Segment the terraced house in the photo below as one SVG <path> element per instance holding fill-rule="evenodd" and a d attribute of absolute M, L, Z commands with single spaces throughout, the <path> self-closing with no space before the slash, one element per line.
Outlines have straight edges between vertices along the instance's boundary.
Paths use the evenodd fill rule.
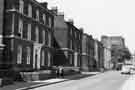
<path fill-rule="evenodd" d="M 94 46 L 94 42 L 95 42 L 92 36 L 93 35 L 89 35 L 85 33 L 84 33 L 82 37 L 82 52 L 81 67 L 82 71 L 92 71 L 96 70 L 97 66 L 96 68 L 96 61 L 94 55 L 94 51 L 95 47 Z"/>
<path fill-rule="evenodd" d="M 27 71 L 38 70 L 47 69 L 51 66 L 52 62 L 53 41 L 52 37 L 53 33 L 53 18 L 54 20 L 53 14 L 49 11 L 47 7 L 47 3 L 38 3 L 37 1 L 33 0 L 0 0 L 0 8 L 1 6 L 0 13 L 0 29 L 1 43 L 0 41 L 1 47 L 1 52 L 0 69 L 4 70 L 9 72 L 9 70 L 17 72 L 23 71 Z"/>
<path fill-rule="evenodd" d="M 104 56 L 105 52 L 104 54 L 104 49 L 105 49 L 102 43 L 96 39 L 95 38 L 94 49 L 94 55 L 96 62 L 96 67 L 98 71 L 102 70 L 104 67 L 104 59 L 105 57 Z"/>
<path fill-rule="evenodd" d="M 64 13 L 58 12 L 57 8 L 53 8 L 52 10 L 56 15 L 55 14 L 54 27 L 54 32 L 55 42 L 54 44 L 55 50 L 53 62 L 54 65 L 58 66 L 59 65 L 63 65 L 61 66 L 72 68 L 72 69 L 77 68 L 79 69 L 80 67 L 81 54 L 82 48 L 81 41 L 82 43 L 82 35 L 83 31 L 74 26 L 73 22 L 74 21 L 70 19 L 69 21 L 65 21 L 64 18 Z"/>

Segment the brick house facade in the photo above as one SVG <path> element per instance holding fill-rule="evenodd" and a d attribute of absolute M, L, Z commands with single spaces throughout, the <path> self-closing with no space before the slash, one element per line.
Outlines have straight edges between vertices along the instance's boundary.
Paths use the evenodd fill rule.
<path fill-rule="evenodd" d="M 3 23 L 3 33 L 1 34 L 3 37 L 3 42 L 2 42 L 5 46 L 3 52 L 3 58 L 1 62 L 1 69 L 10 69 L 16 72 L 25 71 L 37 70 L 46 69 L 50 67 L 51 67 L 53 56 L 52 58 L 53 46 L 53 25 L 54 27 L 53 20 L 54 18 L 52 13 L 48 10 L 47 5 L 47 3 L 39 3 L 34 0 L 0 0 L 3 1 L 4 8 L 3 11 L 4 16 Z"/>
<path fill-rule="evenodd" d="M 93 37 L 87 34 L 83 34 L 82 39 L 82 52 L 81 67 L 82 71 L 94 71 L 92 70 L 96 69 L 96 63 L 94 55 L 94 47 L 95 49 L 94 44 L 94 39 L 92 38 Z"/>
<path fill-rule="evenodd" d="M 53 64 L 57 66 L 59 65 L 63 65 L 65 68 L 65 66 L 68 67 L 80 67 L 81 51 L 81 47 L 82 35 L 83 31 L 81 30 L 80 30 L 74 26 L 72 21 L 65 21 L 64 16 L 64 14 L 60 12 L 57 11 L 57 8 L 53 8 L 52 11 L 54 14 L 55 12 L 54 25 L 54 47 L 55 49 L 53 62 L 54 62 Z"/>
<path fill-rule="evenodd" d="M 95 42 L 94 47 L 95 45 L 94 51 L 94 55 L 96 62 L 96 69 L 99 70 L 102 68 L 104 68 L 104 47 L 102 43 L 96 39 L 95 38 Z"/>
<path fill-rule="evenodd" d="M 74 26 L 74 24 L 72 20 L 68 20 L 70 21 L 66 22 L 68 27 L 68 47 L 70 51 L 68 56 L 69 58 L 69 65 L 76 67 L 80 67 L 81 66 L 81 62 L 82 50 L 82 38 L 83 30 L 80 28 L 79 30 L 78 28 Z"/>

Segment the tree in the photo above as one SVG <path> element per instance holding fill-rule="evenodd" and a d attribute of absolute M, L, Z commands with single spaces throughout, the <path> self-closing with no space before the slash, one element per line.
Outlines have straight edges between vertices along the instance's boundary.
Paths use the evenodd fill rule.
<path fill-rule="evenodd" d="M 131 58 L 131 54 L 128 48 L 125 48 L 113 47 L 111 51 L 112 61 L 113 65 L 114 63 L 114 68 L 116 68 L 117 63 L 122 63 L 126 60 L 130 60 Z"/>

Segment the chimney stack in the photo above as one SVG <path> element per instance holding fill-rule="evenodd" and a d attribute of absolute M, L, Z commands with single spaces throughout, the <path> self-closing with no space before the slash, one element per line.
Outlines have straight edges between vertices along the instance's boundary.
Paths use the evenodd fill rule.
<path fill-rule="evenodd" d="M 84 30 L 83 28 L 79 28 L 79 29 L 82 33 Z"/>
<path fill-rule="evenodd" d="M 92 37 L 93 39 L 92 35 L 89 35 L 91 39 Z"/>
<path fill-rule="evenodd" d="M 48 8 L 48 3 L 46 2 L 41 2 L 43 3 L 39 3 L 46 9 Z"/>
<path fill-rule="evenodd" d="M 51 11 L 56 14 L 58 13 L 58 8 L 56 7 L 51 7 Z"/>
<path fill-rule="evenodd" d="M 57 15 L 64 19 L 64 12 L 58 12 Z"/>
<path fill-rule="evenodd" d="M 73 25 L 74 25 L 74 23 L 73 19 L 68 19 L 68 22 Z"/>

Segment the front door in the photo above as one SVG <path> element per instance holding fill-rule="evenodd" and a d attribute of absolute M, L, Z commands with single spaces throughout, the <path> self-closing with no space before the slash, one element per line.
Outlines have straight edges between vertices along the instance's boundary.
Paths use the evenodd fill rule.
<path fill-rule="evenodd" d="M 33 51 L 33 69 L 40 69 L 40 62 L 41 64 L 40 60 L 41 62 L 40 58 L 40 54 L 42 45 L 40 44 L 34 44 Z"/>
<path fill-rule="evenodd" d="M 78 53 L 76 51 L 74 54 L 74 66 L 77 67 L 78 65 L 77 66 L 78 60 Z"/>

